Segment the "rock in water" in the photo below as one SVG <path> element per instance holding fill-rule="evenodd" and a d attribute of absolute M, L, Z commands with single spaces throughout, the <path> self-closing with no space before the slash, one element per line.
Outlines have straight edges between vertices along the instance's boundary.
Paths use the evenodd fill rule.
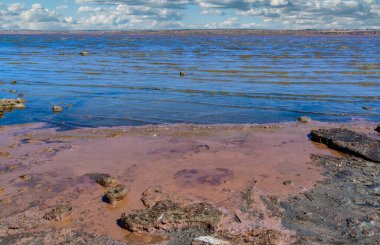
<path fill-rule="evenodd" d="M 87 56 L 90 54 L 86 51 L 85 51 L 78 53 L 82 56 Z"/>
<path fill-rule="evenodd" d="M 180 77 L 183 77 L 187 75 L 183 72 L 181 72 L 179 73 Z"/>
<path fill-rule="evenodd" d="M 44 215 L 43 218 L 50 221 L 61 221 L 69 217 L 72 213 L 72 207 L 65 205 L 64 206 L 60 206 L 51 210 Z"/>
<path fill-rule="evenodd" d="M 124 199 L 126 196 L 128 192 L 128 191 L 124 186 L 119 184 L 113 187 L 109 190 L 106 192 L 105 197 L 111 205 L 112 204 L 113 204 Z"/>
<path fill-rule="evenodd" d="M 104 187 L 109 187 L 117 183 L 117 180 L 109 175 L 110 174 L 95 173 L 93 174 L 88 174 L 88 175 L 90 178 L 91 179 L 100 185 Z"/>
<path fill-rule="evenodd" d="M 366 159 L 376 162 L 380 163 L 380 141 L 369 137 L 365 135 L 357 133 L 347 129 L 334 128 L 332 129 L 325 129 L 313 130 L 311 133 L 312 140 L 318 142 L 323 143 L 329 146 L 338 150 L 360 156 Z"/>
<path fill-rule="evenodd" d="M 309 123 L 311 120 L 311 118 L 306 116 L 302 116 L 298 118 L 297 121 L 304 123 Z"/>
<path fill-rule="evenodd" d="M 64 109 L 62 107 L 54 105 L 52 108 L 52 111 L 56 113 L 58 112 L 62 112 Z"/>

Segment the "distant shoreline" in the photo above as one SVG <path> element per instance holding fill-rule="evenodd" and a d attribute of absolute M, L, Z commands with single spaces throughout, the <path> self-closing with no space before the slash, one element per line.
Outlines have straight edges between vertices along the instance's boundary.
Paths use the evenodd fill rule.
<path fill-rule="evenodd" d="M 71 35 L 126 35 L 124 34 L 133 35 L 256 35 L 260 36 L 262 35 L 285 36 L 380 36 L 380 29 L 358 30 L 263 30 L 241 29 L 201 29 L 197 30 L 191 29 L 183 29 L 181 30 L 125 30 L 121 31 L 119 30 L 115 31 L 111 30 L 98 30 L 76 31 L 44 31 L 22 30 L 6 30 L 0 31 L 0 35 Z"/>

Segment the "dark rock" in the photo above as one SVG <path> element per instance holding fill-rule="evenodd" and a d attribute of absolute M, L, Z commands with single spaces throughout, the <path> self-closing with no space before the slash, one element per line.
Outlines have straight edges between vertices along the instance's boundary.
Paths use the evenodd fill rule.
<path fill-rule="evenodd" d="M 370 111 L 376 110 L 376 108 L 375 107 L 367 106 L 363 106 L 362 109 Z"/>
<path fill-rule="evenodd" d="M 379 125 L 375 128 L 375 132 L 376 131 L 380 133 L 380 125 Z"/>
<path fill-rule="evenodd" d="M 85 51 L 78 53 L 82 56 L 88 56 L 89 54 L 89 52 Z"/>
<path fill-rule="evenodd" d="M 56 113 L 61 112 L 64 110 L 62 107 L 54 105 L 52 108 L 52 111 Z"/>
<path fill-rule="evenodd" d="M 122 214 L 121 219 L 121 223 L 122 227 L 130 231 L 135 232 L 147 231 L 162 230 L 170 232 L 179 229 L 195 227 L 201 227 L 202 229 L 213 230 L 221 220 L 222 212 L 215 208 L 211 204 L 205 203 L 200 203 L 185 205 L 180 204 L 170 201 L 158 201 L 152 208 L 144 210 L 137 210 L 127 213 Z"/>
<path fill-rule="evenodd" d="M 18 81 L 14 80 L 9 83 L 13 85 L 17 84 L 17 82 Z"/>
<path fill-rule="evenodd" d="M 324 129 L 314 130 L 311 132 L 312 140 L 318 142 L 323 143 L 329 146 L 338 150 L 360 156 L 366 159 L 376 162 L 380 162 L 380 141 L 369 137 L 365 135 L 354 132 L 350 130 L 344 129 L 335 128 L 333 129 Z"/>
<path fill-rule="evenodd" d="M 187 75 L 183 72 L 181 72 L 179 73 L 180 77 L 183 77 Z"/>
<path fill-rule="evenodd" d="M 111 205 L 112 204 L 113 204 L 124 199 L 126 196 L 128 192 L 127 188 L 126 188 L 122 185 L 119 184 L 111 188 L 106 192 L 105 197 Z"/>
<path fill-rule="evenodd" d="M 67 205 L 63 205 L 55 208 L 45 214 L 43 217 L 45 220 L 54 221 L 61 221 L 71 216 L 72 212 L 72 207 Z"/>

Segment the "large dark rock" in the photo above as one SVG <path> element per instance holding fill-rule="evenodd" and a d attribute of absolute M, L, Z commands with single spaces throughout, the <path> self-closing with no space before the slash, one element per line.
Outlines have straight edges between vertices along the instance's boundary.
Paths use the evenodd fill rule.
<path fill-rule="evenodd" d="M 369 137 L 363 134 L 361 134 L 345 129 L 334 128 L 332 129 L 324 129 L 314 130 L 311 132 L 312 140 L 325 144 L 332 148 L 345 152 L 353 154 L 375 162 L 380 162 L 380 141 Z"/>
<path fill-rule="evenodd" d="M 375 128 L 375 132 L 376 131 L 380 133 L 380 125 L 379 125 Z"/>
<path fill-rule="evenodd" d="M 122 227 L 130 231 L 135 232 L 160 230 L 169 231 L 186 228 L 196 228 L 209 229 L 213 230 L 220 221 L 222 216 L 222 212 L 215 208 L 211 204 L 205 203 L 199 203 L 184 205 L 170 201 L 159 201 L 152 208 L 144 210 L 138 210 L 122 214 L 121 219 L 121 223 Z"/>

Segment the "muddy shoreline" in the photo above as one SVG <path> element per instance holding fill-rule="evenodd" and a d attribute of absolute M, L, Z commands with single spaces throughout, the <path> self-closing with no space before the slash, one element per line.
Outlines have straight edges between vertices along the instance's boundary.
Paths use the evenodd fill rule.
<path fill-rule="evenodd" d="M 375 141 L 379 139 L 375 124 L 359 122 L 351 124 L 327 124 L 314 121 L 310 123 L 298 123 L 255 125 L 172 125 L 79 129 L 64 131 L 41 124 L 31 124 L 0 127 L 0 244 L 46 244 L 64 242 L 83 244 L 170 244 L 320 244 L 330 243 L 377 244 L 380 227 L 378 191 L 380 168 L 378 164 L 310 140 L 310 132 L 318 129 L 343 128 L 366 135 Z"/>

